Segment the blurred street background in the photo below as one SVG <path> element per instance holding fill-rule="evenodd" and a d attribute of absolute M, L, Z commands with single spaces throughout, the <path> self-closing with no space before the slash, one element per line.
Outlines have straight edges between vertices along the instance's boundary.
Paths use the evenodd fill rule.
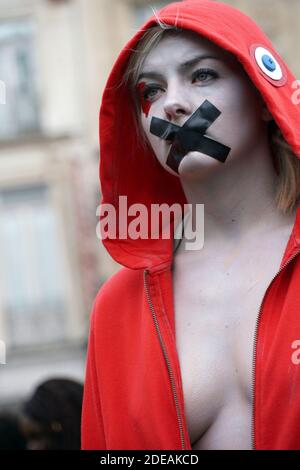
<path fill-rule="evenodd" d="M 0 80 L 5 83 L 6 104 L 0 104 L 0 339 L 6 343 L 6 364 L 0 365 L 0 410 L 16 409 L 41 381 L 54 376 L 68 377 L 83 383 L 89 320 L 93 300 L 102 283 L 120 267 L 106 252 L 96 234 L 97 217 L 96 209 L 100 201 L 100 191 L 98 179 L 99 152 L 98 135 L 98 116 L 102 93 L 109 72 L 121 48 L 148 17 L 152 15 L 151 6 L 157 9 L 169 2 L 140 0 L 0 0 Z M 298 49 L 300 45 L 300 0 L 223 0 L 236 6 L 256 20 L 270 38 L 295 75 L 300 80 L 300 65 Z"/>

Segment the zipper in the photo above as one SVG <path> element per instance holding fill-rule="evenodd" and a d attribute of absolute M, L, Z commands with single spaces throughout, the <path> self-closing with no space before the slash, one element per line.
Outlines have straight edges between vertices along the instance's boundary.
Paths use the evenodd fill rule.
<path fill-rule="evenodd" d="M 255 422 L 254 403 L 255 379 L 256 354 L 257 346 L 257 342 L 259 322 L 261 314 L 261 310 L 267 293 L 270 287 L 279 274 L 288 266 L 295 257 L 299 255 L 300 251 L 299 249 L 278 271 L 270 282 L 266 290 L 260 305 L 256 321 L 254 337 L 253 357 L 252 368 L 252 415 L 251 430 L 251 434 L 252 450 L 255 450 L 255 445 L 254 426 Z"/>
<path fill-rule="evenodd" d="M 147 275 L 149 272 L 146 268 L 144 271 L 144 282 L 146 294 L 148 302 L 152 315 L 155 326 L 166 362 L 170 379 L 173 396 L 175 404 L 180 434 L 182 450 L 186 449 L 185 448 L 185 442 L 183 428 L 182 418 L 180 410 L 176 388 L 174 379 L 174 375 L 172 370 L 170 361 L 167 352 L 165 344 L 162 337 L 157 319 L 155 310 L 150 296 L 147 279 Z"/>
<path fill-rule="evenodd" d="M 147 275 L 149 272 L 146 268 L 144 271 L 144 282 L 146 294 L 148 302 L 162 349 L 167 364 L 168 372 L 170 377 L 172 390 L 175 403 L 181 439 L 182 449 L 183 451 L 185 448 L 185 442 L 183 428 L 182 417 L 180 411 L 174 378 L 170 362 L 163 339 L 161 334 L 154 307 L 149 292 L 147 280 Z M 279 270 L 271 280 L 266 290 L 260 305 L 256 321 L 254 337 L 253 357 L 252 366 L 252 405 L 251 436 L 252 450 L 255 450 L 255 444 L 254 425 L 255 424 L 254 407 L 255 373 L 257 344 L 259 321 L 260 321 L 262 306 L 264 302 L 266 295 L 274 281 L 283 270 L 300 254 L 300 250 L 298 250 Z"/>

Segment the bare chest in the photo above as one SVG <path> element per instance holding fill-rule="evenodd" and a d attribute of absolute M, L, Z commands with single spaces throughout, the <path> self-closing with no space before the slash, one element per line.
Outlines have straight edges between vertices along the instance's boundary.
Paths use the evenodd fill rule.
<path fill-rule="evenodd" d="M 176 343 L 180 366 L 183 390 L 185 414 L 190 439 L 193 449 L 251 449 L 251 443 L 253 351 L 257 318 L 264 294 L 270 282 L 278 270 L 283 252 L 279 251 L 277 256 L 270 257 L 269 252 L 231 263 L 228 257 L 220 262 L 203 262 L 203 266 L 194 269 L 183 262 L 174 263 L 173 278 Z"/>

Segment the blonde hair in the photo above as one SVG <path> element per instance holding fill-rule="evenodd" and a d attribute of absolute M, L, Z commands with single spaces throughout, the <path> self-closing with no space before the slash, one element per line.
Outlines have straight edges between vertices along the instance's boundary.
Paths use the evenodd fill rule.
<path fill-rule="evenodd" d="M 278 176 L 275 195 L 275 202 L 278 209 L 284 213 L 293 212 L 300 201 L 300 160 L 294 153 L 291 147 L 285 140 L 280 129 L 274 120 L 268 122 L 268 136 L 275 170 Z M 183 29 L 176 26 L 163 23 L 155 14 L 157 24 L 146 30 L 130 57 L 123 77 L 122 84 L 126 84 L 129 88 L 133 101 L 135 112 L 135 122 L 137 134 L 142 140 L 141 145 L 145 148 L 150 145 L 142 128 L 140 117 L 140 108 L 139 97 L 136 92 L 136 88 L 141 69 L 148 54 L 162 39 L 166 35 L 178 35 Z"/>

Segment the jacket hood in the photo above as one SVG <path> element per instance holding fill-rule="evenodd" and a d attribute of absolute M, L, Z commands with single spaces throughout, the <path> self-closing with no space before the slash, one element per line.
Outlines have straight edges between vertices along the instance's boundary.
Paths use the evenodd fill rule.
<path fill-rule="evenodd" d="M 102 242 L 109 253 L 119 263 L 132 269 L 150 268 L 172 262 L 173 250 L 173 232 L 175 220 L 170 222 L 170 238 L 122 238 L 119 220 L 120 204 L 120 196 L 126 197 L 127 208 L 136 203 L 143 204 L 147 209 L 150 222 L 151 204 L 180 204 L 182 208 L 187 202 L 179 179 L 166 171 L 160 164 L 150 148 L 144 149 L 135 137 L 134 108 L 128 88 L 121 82 L 132 50 L 148 28 L 157 24 L 156 16 L 151 16 L 141 27 L 122 49 L 110 73 L 103 94 L 99 117 L 100 159 L 101 206 L 108 204 L 115 207 L 116 237 L 103 237 Z M 300 158 L 300 107 L 291 100 L 294 90 L 295 78 L 268 38 L 251 18 L 229 5 L 211 0 L 186 0 L 172 3 L 157 12 L 157 16 L 165 23 L 193 31 L 207 38 L 220 47 L 234 54 L 260 93 L 279 128 L 296 155 Z M 127 218 L 127 226 L 138 214 Z M 101 212 L 100 220 L 108 215 Z"/>

